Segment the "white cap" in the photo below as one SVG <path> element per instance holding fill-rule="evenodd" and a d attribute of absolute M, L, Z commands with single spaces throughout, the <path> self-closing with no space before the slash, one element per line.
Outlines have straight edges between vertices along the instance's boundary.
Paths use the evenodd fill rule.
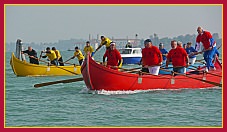
<path fill-rule="evenodd" d="M 115 42 L 111 42 L 110 45 L 116 45 L 116 43 Z"/>

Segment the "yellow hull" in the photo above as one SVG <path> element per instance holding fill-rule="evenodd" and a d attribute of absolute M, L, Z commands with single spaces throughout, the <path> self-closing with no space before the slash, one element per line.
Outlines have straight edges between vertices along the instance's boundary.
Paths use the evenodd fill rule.
<path fill-rule="evenodd" d="M 15 57 L 14 53 L 12 53 L 12 58 L 11 56 L 10 64 L 15 74 L 15 75 L 20 76 L 67 76 L 81 74 L 81 70 L 80 72 L 81 66 L 76 66 L 72 65 L 68 66 L 56 66 L 38 65 L 29 63 L 25 61 L 22 61 Z"/>

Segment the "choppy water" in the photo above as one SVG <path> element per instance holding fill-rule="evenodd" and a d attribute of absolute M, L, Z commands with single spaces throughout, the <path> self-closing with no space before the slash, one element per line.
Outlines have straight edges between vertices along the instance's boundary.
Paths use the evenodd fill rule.
<path fill-rule="evenodd" d="M 126 127 L 193 127 L 222 127 L 222 88 L 204 89 L 161 90 L 143 91 L 128 91 L 124 92 L 120 91 L 115 92 L 99 91 L 87 91 L 84 81 L 65 84 L 59 84 L 36 88 L 33 87 L 34 84 L 51 81 L 62 80 L 82 76 L 56 77 L 16 77 L 13 72 L 10 66 L 9 61 L 11 53 L 6 53 L 6 64 L 5 71 L 6 75 L 5 80 L 6 80 L 5 91 L 6 92 L 5 123 L 6 127 L 85 127 L 90 126 L 95 127 L 99 126 L 104 127 L 117 127 L 121 126 Z M 74 53 L 71 51 L 66 51 L 62 53 L 64 61 L 66 60 Z"/>

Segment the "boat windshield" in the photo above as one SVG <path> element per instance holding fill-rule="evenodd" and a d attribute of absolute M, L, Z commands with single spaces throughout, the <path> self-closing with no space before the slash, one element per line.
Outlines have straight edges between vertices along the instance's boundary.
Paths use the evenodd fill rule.
<path fill-rule="evenodd" d="M 131 54 L 132 50 L 133 49 L 119 49 L 120 54 Z"/>
<path fill-rule="evenodd" d="M 133 54 L 141 54 L 141 49 L 134 49 L 133 52 Z"/>

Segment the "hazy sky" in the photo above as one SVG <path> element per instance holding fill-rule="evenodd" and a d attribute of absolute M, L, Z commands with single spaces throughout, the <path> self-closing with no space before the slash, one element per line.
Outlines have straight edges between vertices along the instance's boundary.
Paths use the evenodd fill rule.
<path fill-rule="evenodd" d="M 219 33 L 221 38 L 222 32 L 222 6 L 218 5 L 207 6 L 195 5 L 182 5 L 178 6 L 168 5 L 161 5 L 157 6 L 151 5 L 138 5 L 134 6 L 124 5 L 117 6 L 111 5 L 112 6 L 102 5 L 83 5 L 85 6 L 72 5 L 68 6 L 64 5 L 53 6 L 35 5 L 16 5 L 7 5 L 5 9 L 6 26 L 6 42 L 14 42 L 19 38 L 26 42 L 56 42 L 59 40 L 65 40 L 73 38 L 78 39 L 88 39 L 90 33 L 95 38 L 97 38 L 97 34 L 106 36 L 112 38 L 112 37 L 117 38 L 135 38 L 135 34 L 138 34 L 138 38 L 147 38 L 155 33 L 158 34 L 159 38 L 168 37 L 174 37 L 180 35 L 193 34 L 197 34 L 196 30 L 198 26 L 201 26 L 212 33 Z"/>

